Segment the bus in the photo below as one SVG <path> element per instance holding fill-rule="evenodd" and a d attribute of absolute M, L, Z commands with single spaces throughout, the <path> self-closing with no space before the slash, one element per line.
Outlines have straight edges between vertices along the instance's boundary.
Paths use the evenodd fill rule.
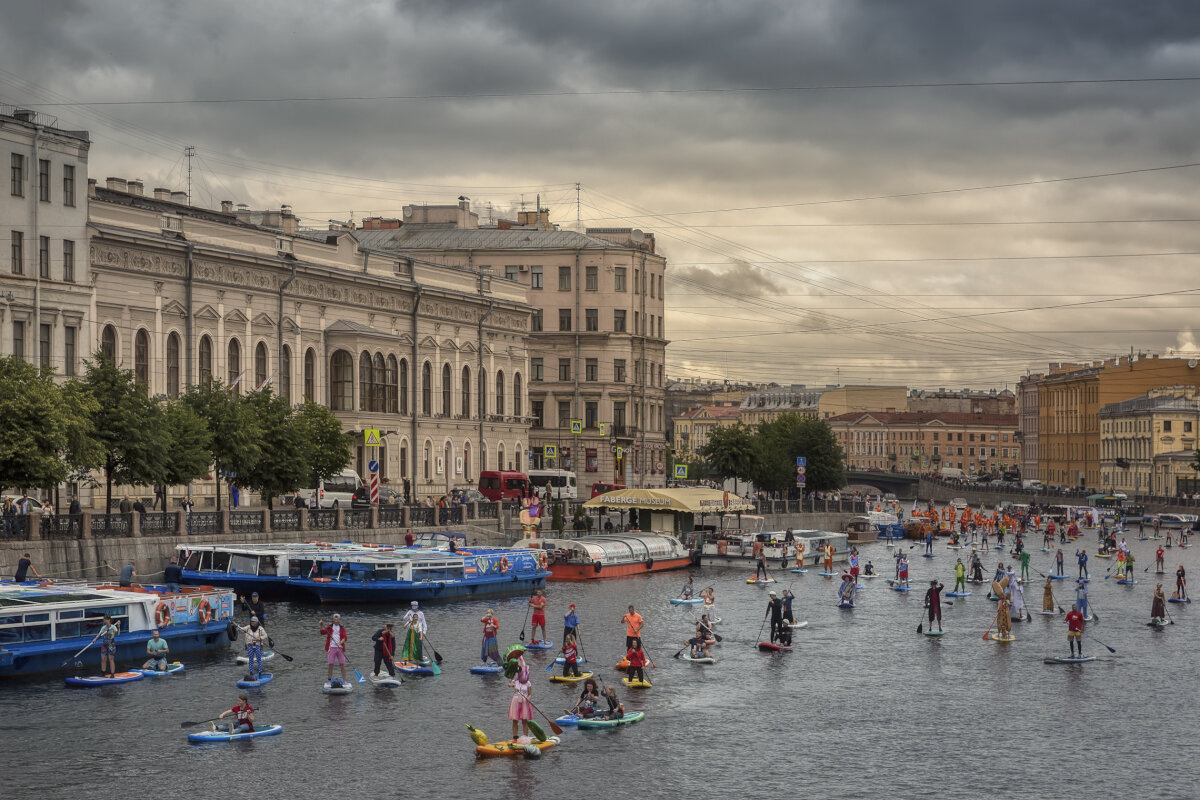
<path fill-rule="evenodd" d="M 576 476 L 575 472 L 558 469 L 535 469 L 528 472 L 528 477 L 535 491 L 542 492 L 549 483 L 551 490 L 551 498 L 561 500 L 574 500 L 578 498 Z"/>

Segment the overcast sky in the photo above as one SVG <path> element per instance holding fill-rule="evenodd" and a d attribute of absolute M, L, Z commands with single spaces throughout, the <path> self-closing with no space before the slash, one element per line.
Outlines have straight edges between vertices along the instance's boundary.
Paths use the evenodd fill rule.
<path fill-rule="evenodd" d="M 81 0 L 74 2 L 6 3 L 0 34 L 0 102 L 35 107 L 92 134 L 91 176 L 115 175 L 179 189 L 186 181 L 183 145 L 195 145 L 194 201 L 212 207 L 225 198 L 258 208 L 290 203 L 307 225 L 376 214 L 398 215 L 403 204 L 452 202 L 465 193 L 486 218 L 541 199 L 556 222 L 575 225 L 577 181 L 583 225 L 632 226 L 655 232 L 668 267 L 668 373 L 674 376 L 800 383 L 897 382 L 915 386 L 1004 386 L 1051 361 L 1174 349 L 1196 352 L 1199 166 L 1039 184 L 1029 182 L 1197 163 L 1200 81 L 776 90 L 781 88 L 1200 77 L 1200 7 L 1190 2 L 779 0 L 565 0 L 358 2 L 156 2 Z"/>

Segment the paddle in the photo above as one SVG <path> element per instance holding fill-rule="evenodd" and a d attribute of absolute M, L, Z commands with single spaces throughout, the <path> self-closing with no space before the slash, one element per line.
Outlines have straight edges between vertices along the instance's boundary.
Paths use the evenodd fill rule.
<path fill-rule="evenodd" d="M 295 659 L 291 656 L 283 653 L 277 650 L 274 650 L 275 654 L 281 657 L 285 660 L 292 663 Z"/>
<path fill-rule="evenodd" d="M 96 642 L 101 634 L 97 634 L 91 641 L 75 654 L 60 664 L 60 669 L 65 666 L 71 661 L 76 659 Z"/>
<path fill-rule="evenodd" d="M 580 659 L 583 663 L 587 662 L 580 628 L 581 626 L 577 624 L 574 633 L 578 647 Z"/>
<path fill-rule="evenodd" d="M 218 717 L 209 720 L 197 721 L 185 721 L 180 723 L 180 727 L 181 729 L 193 727 L 197 727 L 219 721 Z"/>
<path fill-rule="evenodd" d="M 441 675 L 441 670 L 439 664 L 442 660 L 441 656 L 429 641 L 426 635 L 422 634 L 422 639 L 428 644 L 434 655 L 434 658 L 429 663 L 430 668 L 434 675 Z"/>
<path fill-rule="evenodd" d="M 523 623 L 519 636 L 519 640 L 524 643 L 525 639 L 525 629 L 530 613 L 532 607 L 527 604 L 527 611 L 525 620 Z M 533 595 L 531 595 L 532 600 Z"/>
<path fill-rule="evenodd" d="M 923 627 L 925 615 L 929 608 L 928 603 L 921 608 L 921 614 L 920 616 L 921 622 L 918 624 L 916 632 L 919 634 L 923 633 Z"/>
<path fill-rule="evenodd" d="M 764 620 L 762 626 L 760 626 L 760 633 L 756 636 L 756 640 L 753 644 L 753 646 L 757 647 L 757 642 L 761 640 L 761 636 L 762 632 L 765 628 L 767 621 L 767 616 L 764 616 Z"/>
<path fill-rule="evenodd" d="M 549 725 L 552 731 L 556 735 L 561 735 L 563 732 L 562 728 L 546 715 L 527 697 L 525 697 L 530 706 L 539 714 L 544 718 Z"/>
<path fill-rule="evenodd" d="M 1116 650 L 1110 646 L 1104 643 L 1097 639 L 1093 636 L 1089 634 L 1088 637 L 1089 638 L 1108 649 L 1110 653 L 1115 654 Z"/>
<path fill-rule="evenodd" d="M 359 684 L 361 685 L 366 683 L 366 679 L 358 669 L 354 667 L 353 671 Z"/>
<path fill-rule="evenodd" d="M 995 626 L 998 621 L 999 617 L 1000 608 L 998 607 L 996 613 L 994 617 L 993 622 L 985 632 L 981 638 L 985 641 L 990 640 L 990 633 L 991 629 Z"/>

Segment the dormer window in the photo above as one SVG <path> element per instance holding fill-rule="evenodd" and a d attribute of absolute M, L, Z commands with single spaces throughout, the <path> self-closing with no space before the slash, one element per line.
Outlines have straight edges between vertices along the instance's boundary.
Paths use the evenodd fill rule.
<path fill-rule="evenodd" d="M 177 215 L 164 214 L 160 216 L 160 227 L 163 232 L 178 233 L 182 232 L 182 218 Z"/>
<path fill-rule="evenodd" d="M 293 254 L 293 240 L 289 238 L 280 236 L 276 238 L 276 248 L 278 253 L 283 254 Z"/>

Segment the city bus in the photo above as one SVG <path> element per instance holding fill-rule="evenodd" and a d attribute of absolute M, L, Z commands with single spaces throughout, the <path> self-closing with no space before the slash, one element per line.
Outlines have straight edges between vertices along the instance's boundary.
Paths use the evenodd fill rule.
<path fill-rule="evenodd" d="M 578 498 L 576 474 L 571 471 L 556 469 L 534 469 L 528 471 L 528 477 L 535 491 L 543 492 L 548 483 L 551 488 L 551 498 L 561 500 L 574 500 Z"/>

